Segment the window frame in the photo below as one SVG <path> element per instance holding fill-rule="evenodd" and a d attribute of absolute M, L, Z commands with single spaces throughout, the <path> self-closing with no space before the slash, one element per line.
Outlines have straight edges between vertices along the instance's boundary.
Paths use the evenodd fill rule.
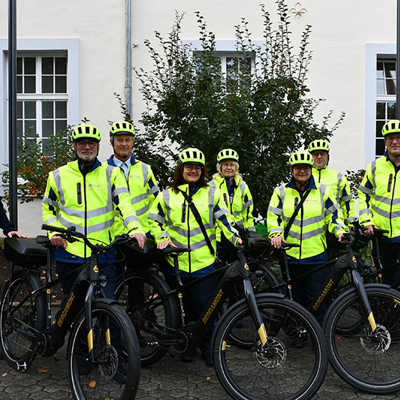
<path fill-rule="evenodd" d="M 25 55 L 42 56 L 58 54 L 66 54 L 67 60 L 67 94 L 68 98 L 67 115 L 67 125 L 77 125 L 80 121 L 80 78 L 79 67 L 80 63 L 79 44 L 79 39 L 21 39 L 17 41 L 17 57 L 21 54 Z M 1 131 L 0 138 L 0 173 L 7 168 L 2 164 L 8 164 L 8 153 L 9 149 L 8 140 L 8 43 L 7 39 L 0 39 L 0 99 L 1 103 L 0 110 L 0 127 Z M 38 94 L 17 94 L 17 100 L 23 99 L 24 100 L 37 100 Z M 51 100 L 60 94 L 52 94 L 42 93 L 43 100 L 47 99 Z M 38 83 L 38 71 L 36 71 L 36 86 Z M 40 86 L 40 93 L 42 88 Z"/>

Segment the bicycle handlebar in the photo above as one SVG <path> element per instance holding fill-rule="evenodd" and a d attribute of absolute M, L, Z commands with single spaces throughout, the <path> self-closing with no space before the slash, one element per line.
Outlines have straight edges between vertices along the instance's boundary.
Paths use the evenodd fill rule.
<path fill-rule="evenodd" d="M 165 247 L 167 248 L 161 249 L 156 249 L 159 251 L 163 253 L 163 255 L 175 254 L 179 254 L 187 252 L 189 252 L 191 251 L 187 248 L 181 248 L 169 246 Z"/>
<path fill-rule="evenodd" d="M 75 227 L 70 227 L 66 229 L 54 226 L 43 224 L 41 229 L 56 232 L 62 234 L 64 239 L 72 243 L 76 238 L 82 239 L 89 248 L 96 253 L 104 252 L 112 248 L 118 244 L 118 245 L 130 242 L 137 241 L 133 238 L 126 234 L 120 235 L 115 237 L 114 241 L 107 245 L 93 244 L 83 233 L 77 232 Z"/>

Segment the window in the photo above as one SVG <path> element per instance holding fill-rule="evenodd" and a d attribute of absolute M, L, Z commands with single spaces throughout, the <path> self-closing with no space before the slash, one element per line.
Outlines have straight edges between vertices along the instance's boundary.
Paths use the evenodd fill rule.
<path fill-rule="evenodd" d="M 385 149 L 384 140 L 382 134 L 381 135 L 383 125 L 389 120 L 395 118 L 396 85 L 396 75 L 395 60 L 388 58 L 386 59 L 378 57 L 376 67 L 376 129 L 375 133 L 376 151 L 376 157 L 383 156 Z"/>
<path fill-rule="evenodd" d="M 49 138 L 67 127 L 67 112 L 68 104 L 67 81 L 67 57 L 65 53 L 51 55 L 35 55 L 30 53 L 18 55 L 17 60 L 17 134 L 25 140 L 35 140 L 35 134 L 42 143 L 44 153 L 47 153 L 47 143 Z"/>

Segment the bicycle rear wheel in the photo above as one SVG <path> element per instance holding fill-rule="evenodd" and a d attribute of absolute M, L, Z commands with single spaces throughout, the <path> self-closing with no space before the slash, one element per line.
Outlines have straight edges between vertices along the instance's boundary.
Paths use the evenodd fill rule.
<path fill-rule="evenodd" d="M 338 375 L 355 388 L 371 393 L 382 394 L 388 394 L 400 390 L 400 354 L 399 350 L 400 338 L 400 293 L 387 287 L 376 285 L 372 287 L 366 287 L 367 294 L 377 326 L 375 333 L 373 334 L 356 289 L 351 289 L 342 294 L 332 305 L 329 311 L 324 326 L 331 363 Z M 345 335 L 341 333 L 342 321 L 347 321 L 352 318 L 359 322 L 358 328 L 350 333 Z"/>
<path fill-rule="evenodd" d="M 20 371 L 25 371 L 29 368 L 35 357 L 39 347 L 37 331 L 41 332 L 45 330 L 46 324 L 46 300 L 44 294 L 40 293 L 35 296 L 29 296 L 33 291 L 39 288 L 39 277 L 35 274 L 28 273 L 19 275 L 6 285 L 2 294 L 0 310 L 0 340 L 2 352 L 7 363 L 13 368 Z"/>
<path fill-rule="evenodd" d="M 75 322 L 70 335 L 67 354 L 68 362 L 68 374 L 73 396 L 78 400 L 99 399 L 116 399 L 127 400 L 134 399 L 139 382 L 140 368 L 139 347 L 134 327 L 123 309 L 118 306 L 97 301 L 92 307 L 93 335 L 93 360 L 88 353 L 88 345 L 86 321 L 85 316 L 81 315 Z"/>
<path fill-rule="evenodd" d="M 170 290 L 168 285 L 160 274 L 155 271 L 148 271 L 141 275 L 133 275 L 126 278 L 118 287 L 116 291 L 116 295 L 119 303 L 125 308 L 135 327 L 138 336 L 140 347 L 141 365 L 146 366 L 151 365 L 160 360 L 168 351 L 168 347 L 159 345 L 159 337 L 166 333 L 166 328 L 177 328 L 178 309 L 174 296 L 166 296 Z"/>
<path fill-rule="evenodd" d="M 323 382 L 327 369 L 327 355 L 325 343 L 322 331 L 314 317 L 306 310 L 296 303 L 279 296 L 261 294 L 256 296 L 257 305 L 264 321 L 268 336 L 267 342 L 263 349 L 258 336 L 258 328 L 254 323 L 247 305 L 244 301 L 238 303 L 225 314 L 220 321 L 214 334 L 213 349 L 214 362 L 218 378 L 224 388 L 231 397 L 239 400 L 290 400 L 309 399 L 315 394 Z M 240 330 L 246 330 L 248 338 L 252 337 L 252 346 L 246 349 L 235 345 L 230 342 L 232 332 L 238 329 L 238 321 L 242 322 Z M 287 333 L 290 327 L 291 335 Z"/>

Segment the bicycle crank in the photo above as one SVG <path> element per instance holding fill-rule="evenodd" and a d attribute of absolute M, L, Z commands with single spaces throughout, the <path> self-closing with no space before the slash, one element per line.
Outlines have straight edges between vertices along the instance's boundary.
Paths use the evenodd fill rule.
<path fill-rule="evenodd" d="M 267 344 L 263 347 L 260 341 L 258 342 L 258 346 L 255 353 L 256 358 L 259 364 L 263 367 L 269 369 L 277 368 L 283 366 L 286 361 L 287 357 L 287 351 L 286 347 L 282 341 L 275 337 L 269 336 Z"/>

